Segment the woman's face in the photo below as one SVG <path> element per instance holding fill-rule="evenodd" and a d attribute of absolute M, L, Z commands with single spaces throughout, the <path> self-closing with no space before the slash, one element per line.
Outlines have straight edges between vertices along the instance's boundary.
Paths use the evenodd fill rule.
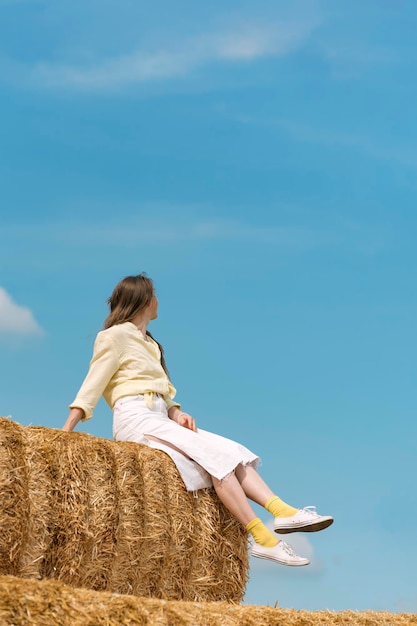
<path fill-rule="evenodd" d="M 158 316 L 158 307 L 159 303 L 157 297 L 154 295 L 151 300 L 150 304 L 149 305 L 149 316 L 150 320 L 155 320 Z"/>

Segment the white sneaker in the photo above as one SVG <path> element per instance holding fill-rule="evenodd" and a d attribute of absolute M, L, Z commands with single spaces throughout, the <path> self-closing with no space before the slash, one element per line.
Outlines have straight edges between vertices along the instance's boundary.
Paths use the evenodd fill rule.
<path fill-rule="evenodd" d="M 275 518 L 274 523 L 274 531 L 277 533 L 284 534 L 294 532 L 314 532 L 322 530 L 330 526 L 334 520 L 331 516 L 322 516 L 317 513 L 315 506 L 308 506 L 299 510 L 293 516 L 280 518 Z"/>
<path fill-rule="evenodd" d="M 257 543 L 254 543 L 251 549 L 251 554 L 252 556 L 264 559 L 272 560 L 284 565 L 291 566 L 303 566 L 307 565 L 311 562 L 306 558 L 298 556 L 288 544 L 281 540 L 280 540 L 278 544 L 272 547 L 265 547 Z"/>

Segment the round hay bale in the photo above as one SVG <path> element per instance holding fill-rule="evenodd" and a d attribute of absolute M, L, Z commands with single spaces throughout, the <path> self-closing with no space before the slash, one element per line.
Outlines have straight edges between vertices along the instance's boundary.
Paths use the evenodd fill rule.
<path fill-rule="evenodd" d="M 368 611 L 358 612 L 349 610 L 338 612 L 326 610 L 311 612 L 252 605 L 235 605 L 225 602 L 190 602 L 172 601 L 123 595 L 72 588 L 59 581 L 46 580 L 42 581 L 24 580 L 11 576 L 0 576 L 0 624 L 19 626 L 48 626 L 56 624 L 60 626 L 153 626 L 157 624 L 161 626 L 363 626 L 417 626 L 417 615 L 410 614 Z"/>
<path fill-rule="evenodd" d="M 57 579 L 73 586 L 173 600 L 226 601 L 239 602 L 243 597 L 247 580 L 248 564 L 247 533 L 223 506 L 213 489 L 199 492 L 196 498 L 187 491 L 172 459 L 164 452 L 130 442 L 113 442 L 81 433 L 70 433 L 42 427 L 24 427 L 0 417 L 0 463 L 2 471 L 0 510 L 0 574 L 12 574 L 23 577 Z"/>

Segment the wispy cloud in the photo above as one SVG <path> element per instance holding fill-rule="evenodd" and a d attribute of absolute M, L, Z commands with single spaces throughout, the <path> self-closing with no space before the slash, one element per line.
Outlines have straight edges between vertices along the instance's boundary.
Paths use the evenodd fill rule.
<path fill-rule="evenodd" d="M 364 72 L 378 68 L 392 69 L 396 65 L 401 64 L 402 57 L 400 52 L 394 48 L 365 42 L 350 41 L 346 42 L 340 41 L 322 41 L 316 44 L 318 52 L 330 67 L 332 77 L 339 79 L 347 79 L 354 78 L 363 74 Z"/>
<path fill-rule="evenodd" d="M 138 241 L 149 242 L 159 241 L 161 244 L 191 241 L 227 241 L 244 242 L 256 244 L 275 244 L 290 249 L 302 249 L 314 247 L 321 244 L 329 238 L 329 234 L 304 228 L 271 226 L 258 226 L 241 222 L 237 220 L 212 219 L 193 222 L 162 226 L 149 224 L 135 230 L 114 228 L 110 229 L 105 228 L 100 232 L 95 231 L 96 235 L 102 242 L 111 243 L 137 243 Z M 87 236 L 86 241 L 91 242 L 91 237 Z M 69 236 L 65 232 L 65 237 Z"/>
<path fill-rule="evenodd" d="M 0 8 L 4 6 L 14 5 L 27 4 L 40 4 L 44 3 L 45 0 L 0 0 Z"/>
<path fill-rule="evenodd" d="M 17 304 L 13 300 L 6 290 L 0 287 L 0 333 L 6 334 L 31 335 L 36 335 L 43 334 L 43 331 L 36 321 L 31 311 L 27 308 Z"/>
<path fill-rule="evenodd" d="M 151 205 L 130 208 L 124 213 L 131 216 L 124 225 L 118 221 L 108 220 L 101 223 L 73 219 L 69 222 L 61 221 L 33 224 L 5 224 L 2 232 L 12 251 L 15 242 L 20 242 L 24 239 L 29 250 L 32 243 L 39 249 L 40 244 L 46 259 L 53 254 L 58 258 L 62 253 L 66 259 L 68 249 L 101 251 L 105 247 L 108 251 L 128 253 L 134 251 L 139 245 L 143 249 L 171 248 L 181 244 L 192 245 L 197 243 L 209 246 L 223 243 L 237 246 L 268 247 L 275 255 L 283 257 L 309 253 L 319 250 L 330 250 L 343 247 L 361 255 L 374 256 L 393 243 L 390 234 L 383 228 L 378 230 L 331 213 L 323 213 L 319 216 L 320 224 L 310 223 L 318 218 L 316 212 L 314 220 L 305 212 L 305 225 L 288 224 L 288 218 L 280 225 L 275 218 L 270 222 L 257 223 L 235 218 L 205 217 L 197 218 L 184 215 L 188 207 L 176 206 L 162 207 Z M 209 208 L 201 206 L 200 213 L 209 212 Z M 39 262 L 43 255 L 36 254 Z M 271 215 L 275 210 L 271 206 Z M 147 218 L 148 214 L 156 217 Z"/>
<path fill-rule="evenodd" d="M 201 34 L 170 46 L 156 45 L 153 50 L 137 49 L 86 65 L 41 61 L 28 66 L 12 61 L 3 63 L 2 73 L 13 74 L 18 81 L 49 88 L 66 88 L 74 90 L 95 92 L 116 90 L 127 86 L 161 80 L 176 79 L 186 76 L 210 64 L 229 63 L 229 64 L 246 63 L 268 57 L 286 56 L 304 44 L 319 22 L 315 18 L 295 21 L 283 20 L 272 24 L 260 21 L 247 24 L 241 24 L 227 30 Z"/>
<path fill-rule="evenodd" d="M 311 124 L 300 121 L 281 118 L 260 117 L 242 114 L 233 115 L 234 120 L 243 124 L 252 125 L 284 133 L 293 139 L 294 141 L 319 145 L 331 148 L 340 148 L 353 150 L 378 160 L 395 162 L 401 165 L 415 169 L 417 165 L 417 156 L 414 146 L 410 144 L 396 145 L 392 142 L 384 141 L 379 137 L 359 132 L 345 132 L 316 124 Z"/>
<path fill-rule="evenodd" d="M 273 245 L 285 252 L 298 252 L 324 246 L 338 245 L 341 241 L 339 233 L 331 229 L 270 224 L 259 225 L 236 219 L 212 218 L 190 219 L 177 217 L 181 208 L 171 206 L 171 211 L 177 214 L 176 220 L 169 220 L 166 215 L 166 211 L 162 212 L 160 219 L 132 218 L 126 226 L 116 222 L 109 222 L 101 224 L 72 221 L 68 222 L 51 222 L 47 224 L 13 225 L 5 226 L 4 231 L 10 241 L 24 237 L 26 241 L 32 240 L 37 242 L 44 241 L 46 248 L 56 244 L 62 247 L 67 245 L 87 248 L 107 246 L 111 248 L 128 247 L 147 244 L 153 247 L 160 246 L 175 245 L 179 242 L 230 242 L 266 245 Z M 155 213 L 155 207 L 142 207 L 135 212 L 143 215 Z"/>

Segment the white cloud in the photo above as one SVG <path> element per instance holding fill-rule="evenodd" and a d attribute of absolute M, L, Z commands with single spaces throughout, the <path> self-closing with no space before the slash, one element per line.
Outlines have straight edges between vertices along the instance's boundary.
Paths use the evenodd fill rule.
<path fill-rule="evenodd" d="M 210 57 L 231 60 L 250 60 L 262 57 L 276 56 L 283 56 L 289 54 L 303 44 L 318 23 L 316 21 L 296 22 L 283 21 L 272 24 L 259 23 L 243 26 L 233 32 L 211 36 L 208 40 L 207 50 L 211 52 Z"/>
<path fill-rule="evenodd" d="M 153 51 L 139 49 L 103 60 L 88 66 L 69 63 L 38 62 L 30 66 L 18 65 L 10 60 L 8 73 L 3 65 L 3 73 L 20 75 L 20 80 L 39 86 L 54 88 L 68 88 L 83 91 L 103 91 L 115 89 L 135 84 L 142 84 L 151 81 L 171 79 L 183 77 L 204 66 L 214 63 L 246 63 L 264 57 L 279 57 L 289 54 L 302 45 L 317 25 L 317 20 L 312 19 L 298 22 L 284 20 L 275 24 L 263 23 L 242 24 L 223 32 L 204 33 L 167 48 L 163 46 L 156 46 Z"/>
<path fill-rule="evenodd" d="M 31 335 L 44 333 L 36 321 L 31 311 L 27 308 L 16 304 L 4 289 L 0 287 L 0 333 L 22 334 Z"/>

